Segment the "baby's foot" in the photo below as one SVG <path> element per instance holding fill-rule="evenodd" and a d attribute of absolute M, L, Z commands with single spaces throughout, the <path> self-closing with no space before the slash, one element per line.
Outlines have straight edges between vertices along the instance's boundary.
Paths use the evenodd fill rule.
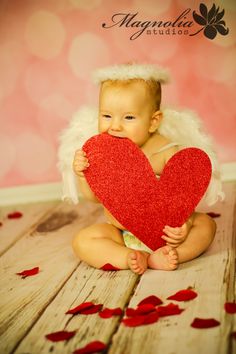
<path fill-rule="evenodd" d="M 139 251 L 134 250 L 128 254 L 128 265 L 129 267 L 133 272 L 141 275 L 142 274 L 146 271 L 148 265 L 147 259 L 148 261 L 149 254 L 145 252 Z"/>
<path fill-rule="evenodd" d="M 173 270 L 177 268 L 178 264 L 178 254 L 176 249 L 169 246 L 165 246 L 158 249 L 152 254 L 150 256 L 148 259 L 148 266 L 153 269 L 166 270 Z"/>

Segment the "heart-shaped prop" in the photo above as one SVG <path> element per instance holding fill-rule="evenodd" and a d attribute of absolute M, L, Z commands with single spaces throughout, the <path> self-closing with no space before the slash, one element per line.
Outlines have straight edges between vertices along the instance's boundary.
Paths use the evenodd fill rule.
<path fill-rule="evenodd" d="M 90 165 L 85 171 L 85 176 L 91 188 L 99 200 L 122 225 L 151 249 L 154 250 L 166 244 L 161 238 L 164 226 L 168 225 L 174 227 L 181 226 L 192 213 L 204 194 L 211 178 L 211 162 L 206 153 L 197 148 L 186 148 L 176 153 L 167 163 L 159 180 L 156 177 L 148 160 L 140 148 L 128 139 L 114 137 L 105 133 L 90 138 L 84 145 L 83 149 L 87 155 Z"/>

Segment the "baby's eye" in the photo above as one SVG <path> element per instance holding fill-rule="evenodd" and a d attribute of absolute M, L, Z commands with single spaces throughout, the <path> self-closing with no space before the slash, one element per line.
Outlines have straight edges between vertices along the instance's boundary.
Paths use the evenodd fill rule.
<path fill-rule="evenodd" d="M 102 115 L 102 117 L 106 119 L 110 119 L 112 117 L 110 115 L 106 114 Z"/>
<path fill-rule="evenodd" d="M 128 120 L 134 120 L 136 118 L 133 116 L 125 116 L 125 119 Z"/>

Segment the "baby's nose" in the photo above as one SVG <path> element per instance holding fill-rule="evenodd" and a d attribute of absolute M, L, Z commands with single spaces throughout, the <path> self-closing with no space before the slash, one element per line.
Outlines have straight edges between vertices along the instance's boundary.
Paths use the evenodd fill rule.
<path fill-rule="evenodd" d="M 120 130 L 121 130 L 121 123 L 119 119 L 112 119 L 110 129 L 115 131 Z"/>

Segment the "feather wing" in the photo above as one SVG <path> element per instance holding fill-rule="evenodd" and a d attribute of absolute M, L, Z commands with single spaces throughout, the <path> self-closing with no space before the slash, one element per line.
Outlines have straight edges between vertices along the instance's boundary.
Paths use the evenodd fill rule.
<path fill-rule="evenodd" d="M 74 114 L 70 122 L 68 127 L 62 132 L 59 138 L 60 143 L 58 153 L 58 167 L 62 175 L 62 184 L 63 188 L 62 195 L 63 193 L 62 199 L 72 202 L 75 204 L 79 203 L 77 180 L 72 167 L 74 156 L 76 150 L 82 147 L 86 140 L 98 133 L 97 124 L 97 120 L 98 112 L 96 108 L 90 107 L 86 107 L 84 106 L 78 111 Z"/>

